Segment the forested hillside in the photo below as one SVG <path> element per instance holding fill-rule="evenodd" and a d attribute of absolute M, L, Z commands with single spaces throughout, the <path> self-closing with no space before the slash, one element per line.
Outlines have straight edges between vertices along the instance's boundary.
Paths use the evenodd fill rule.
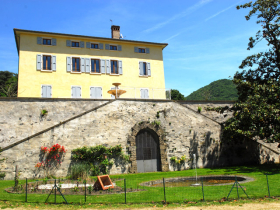
<path fill-rule="evenodd" d="M 237 94 L 237 90 L 232 80 L 226 79 L 222 79 L 213 82 L 208 85 L 201 88 L 196 91 L 195 91 L 188 96 L 187 95 L 186 100 L 237 100 L 238 96 Z"/>

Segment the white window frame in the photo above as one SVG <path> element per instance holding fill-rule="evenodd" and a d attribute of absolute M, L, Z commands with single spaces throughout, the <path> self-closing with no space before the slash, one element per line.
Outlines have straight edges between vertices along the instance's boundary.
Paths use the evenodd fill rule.
<path fill-rule="evenodd" d="M 81 89 L 81 94 L 80 98 L 82 98 L 82 86 L 75 85 L 71 85 L 71 98 L 73 98 L 73 94 L 72 91 L 72 87 L 80 87 Z M 74 98 L 75 99 L 80 99 L 78 98 Z"/>
<path fill-rule="evenodd" d="M 100 50 L 99 45 L 101 43 L 91 42 L 90 43 L 90 49 L 95 50 Z M 98 48 L 91 48 L 91 44 L 97 44 L 98 46 Z"/>
<path fill-rule="evenodd" d="M 77 56 L 71 56 L 71 74 L 81 74 L 82 73 L 81 70 L 81 58 L 83 57 Z M 80 72 L 73 72 L 72 58 L 79 58 L 80 60 Z"/>
<path fill-rule="evenodd" d="M 150 77 L 148 74 L 147 63 L 148 63 L 150 62 L 140 60 L 139 62 L 138 60 L 138 67 L 140 63 L 141 62 L 146 63 L 146 68 L 147 74 L 145 75 L 140 75 L 140 71 L 139 74 L 140 77 L 145 77 L 146 78 Z"/>
<path fill-rule="evenodd" d="M 53 46 L 52 43 L 52 38 L 50 37 L 42 37 L 42 44 L 40 45 L 47 46 Z M 44 45 L 43 42 L 44 39 L 50 39 L 51 40 L 51 44 L 49 45 Z"/>
<path fill-rule="evenodd" d="M 76 49 L 80 49 L 81 48 L 80 44 L 81 40 L 70 40 L 71 44 L 71 46 L 69 47 Z M 79 47 L 72 47 L 72 42 L 79 42 Z"/>
<path fill-rule="evenodd" d="M 109 50 L 111 51 L 118 51 L 118 46 L 119 45 L 113 44 L 109 44 Z M 110 47 L 111 46 L 115 46 L 117 49 L 115 50 L 111 50 Z"/>
<path fill-rule="evenodd" d="M 41 54 L 41 71 L 46 72 L 53 72 L 52 65 L 52 56 L 54 55 L 50 54 Z M 51 56 L 51 70 L 44 70 L 43 67 L 43 56 Z"/>
<path fill-rule="evenodd" d="M 90 58 L 90 74 L 94 75 L 98 75 L 102 74 L 101 71 L 101 58 L 90 57 L 89 60 Z M 100 69 L 100 73 L 95 73 L 93 72 L 92 74 L 91 69 L 91 61 L 92 59 L 97 60 L 99 60 L 99 63 L 100 67 L 99 65 Z M 105 58 L 105 62 L 106 64 L 106 60 Z M 106 69 L 105 72 L 106 74 Z M 86 71 L 85 73 L 87 73 Z"/>
<path fill-rule="evenodd" d="M 120 75 L 119 72 L 119 61 L 121 60 L 115 59 L 110 59 L 110 74 L 108 75 L 113 76 L 119 76 Z M 117 66 L 118 74 L 112 73 L 111 72 L 111 61 L 117 61 Z"/>
<path fill-rule="evenodd" d="M 53 85 L 43 84 L 41 86 L 41 98 L 43 98 L 42 96 L 42 87 L 45 86 L 51 86 L 51 97 L 49 98 L 52 98 L 52 86 Z M 44 98 L 48 98 L 49 97 L 44 97 Z"/>
<path fill-rule="evenodd" d="M 90 94 L 91 94 L 91 87 L 92 88 L 101 88 L 102 92 L 102 94 L 101 98 L 93 98 L 90 96 L 91 99 L 99 99 L 103 99 L 103 90 L 102 86 L 90 86 Z"/>
<path fill-rule="evenodd" d="M 140 98 L 143 99 L 150 99 L 149 90 L 149 88 L 140 88 Z M 141 98 L 141 90 L 148 90 L 148 98 Z"/>

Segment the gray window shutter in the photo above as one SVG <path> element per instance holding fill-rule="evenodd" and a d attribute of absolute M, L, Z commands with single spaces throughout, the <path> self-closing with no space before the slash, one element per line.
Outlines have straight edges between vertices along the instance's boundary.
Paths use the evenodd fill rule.
<path fill-rule="evenodd" d="M 119 74 L 123 74 L 122 65 L 122 61 L 120 59 L 118 62 L 118 72 Z"/>
<path fill-rule="evenodd" d="M 149 90 L 147 89 L 145 89 L 145 98 L 148 99 L 149 97 Z"/>
<path fill-rule="evenodd" d="M 105 74 L 105 60 L 103 59 L 101 59 L 101 73 L 104 74 Z"/>
<path fill-rule="evenodd" d="M 98 87 L 96 88 L 97 90 L 97 97 L 98 99 L 102 99 L 102 87 Z"/>
<path fill-rule="evenodd" d="M 42 37 L 37 37 L 37 44 L 40 44 L 41 46 L 43 39 L 42 41 Z"/>
<path fill-rule="evenodd" d="M 122 51 L 122 46 L 120 45 L 118 45 L 117 48 L 118 51 Z"/>
<path fill-rule="evenodd" d="M 66 40 L 66 45 L 67 47 L 71 47 L 71 41 L 70 40 Z"/>
<path fill-rule="evenodd" d="M 150 53 L 150 49 L 149 48 L 145 48 L 147 49 L 145 50 L 148 55 Z"/>
<path fill-rule="evenodd" d="M 90 48 L 90 42 L 86 42 L 86 48 Z"/>
<path fill-rule="evenodd" d="M 85 72 L 85 58 L 80 58 L 80 64 L 81 72 Z"/>
<path fill-rule="evenodd" d="M 71 57 L 67 57 L 67 72 L 71 72 L 71 66 L 72 68 L 71 64 L 72 58 Z"/>
<path fill-rule="evenodd" d="M 149 62 L 145 63 L 147 64 L 148 76 L 151 76 L 151 70 L 150 63 Z"/>
<path fill-rule="evenodd" d="M 54 38 L 52 38 L 52 45 L 55 46 L 56 46 L 56 39 Z"/>
<path fill-rule="evenodd" d="M 42 68 L 42 55 L 41 54 L 37 54 L 37 62 L 36 60 L 37 64 L 37 70 L 41 70 Z"/>
<path fill-rule="evenodd" d="M 139 74 L 142 75 L 144 74 L 143 66 L 143 62 L 139 62 Z"/>
<path fill-rule="evenodd" d="M 134 47 L 134 52 L 137 53 L 138 53 L 138 47 Z"/>
<path fill-rule="evenodd" d="M 75 98 L 76 96 L 76 88 L 75 87 L 71 87 L 72 91 L 72 98 Z"/>
<path fill-rule="evenodd" d="M 90 98 L 93 98 L 94 90 L 94 88 L 92 87 L 90 87 Z"/>
<path fill-rule="evenodd" d="M 105 44 L 105 50 L 109 50 L 110 48 L 109 49 L 109 44 Z"/>
<path fill-rule="evenodd" d="M 85 58 L 86 68 L 85 66 L 86 70 L 86 73 L 90 73 L 90 59 L 89 58 Z"/>
<path fill-rule="evenodd" d="M 78 96 L 76 97 L 81 98 L 81 87 L 77 87 L 78 92 L 77 90 L 78 94 Z"/>
<path fill-rule="evenodd" d="M 84 41 L 80 41 L 80 47 L 83 48 L 84 48 Z"/>
<path fill-rule="evenodd" d="M 47 88 L 47 97 L 50 98 L 52 97 L 52 87 L 50 86 L 46 86 Z"/>
<path fill-rule="evenodd" d="M 115 99 L 115 96 L 111 94 L 111 99 Z M 111 90 L 115 90 L 115 87 L 112 87 Z"/>
<path fill-rule="evenodd" d="M 145 97 L 145 89 L 140 89 L 140 93 L 142 99 L 143 98 Z"/>
<path fill-rule="evenodd" d="M 52 56 L 51 60 L 52 58 L 52 71 L 56 71 L 56 56 Z"/>
<path fill-rule="evenodd" d="M 41 95 L 43 98 L 47 97 L 47 90 L 46 86 L 42 85 L 41 90 L 42 91 Z"/>
<path fill-rule="evenodd" d="M 103 44 L 101 43 L 99 43 L 99 49 L 103 49 Z"/>
<path fill-rule="evenodd" d="M 106 66 L 107 74 L 110 74 L 111 70 L 110 65 L 110 60 L 106 60 Z"/>

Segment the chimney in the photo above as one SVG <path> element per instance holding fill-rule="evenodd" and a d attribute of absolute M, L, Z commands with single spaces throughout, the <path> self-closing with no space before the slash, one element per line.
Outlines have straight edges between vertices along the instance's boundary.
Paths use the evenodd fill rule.
<path fill-rule="evenodd" d="M 112 38 L 115 39 L 120 39 L 120 26 L 113 25 L 111 26 L 111 30 Z"/>

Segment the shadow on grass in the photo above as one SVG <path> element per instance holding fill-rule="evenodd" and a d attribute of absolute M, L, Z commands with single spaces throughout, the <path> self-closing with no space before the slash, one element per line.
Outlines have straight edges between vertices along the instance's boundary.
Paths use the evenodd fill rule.
<path fill-rule="evenodd" d="M 278 164 L 265 164 L 263 165 L 243 166 L 239 166 L 225 167 L 224 169 L 224 173 L 232 174 L 235 173 L 259 173 L 265 175 L 265 174 L 270 175 L 280 174 L 280 165 Z M 214 168 L 210 170 L 216 171 L 214 170 L 219 170 L 222 168 Z"/>

